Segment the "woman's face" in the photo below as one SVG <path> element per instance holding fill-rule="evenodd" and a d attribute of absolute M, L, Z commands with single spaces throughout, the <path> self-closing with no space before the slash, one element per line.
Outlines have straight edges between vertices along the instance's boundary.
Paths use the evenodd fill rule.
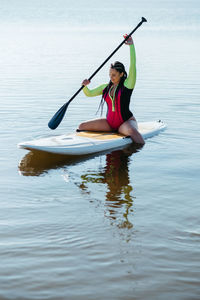
<path fill-rule="evenodd" d="M 122 76 L 123 76 L 123 72 L 121 73 L 118 71 L 112 68 L 110 68 L 109 74 L 111 82 L 114 84 L 118 84 L 119 83 Z"/>

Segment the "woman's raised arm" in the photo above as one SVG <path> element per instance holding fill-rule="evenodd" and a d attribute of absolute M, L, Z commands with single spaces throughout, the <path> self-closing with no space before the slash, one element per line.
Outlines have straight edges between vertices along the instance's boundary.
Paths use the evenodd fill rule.
<path fill-rule="evenodd" d="M 134 89 L 134 88 L 136 81 L 136 56 L 134 44 L 131 36 L 125 43 L 130 46 L 130 62 L 129 73 L 127 78 L 124 83 L 125 86 L 129 89 Z"/>

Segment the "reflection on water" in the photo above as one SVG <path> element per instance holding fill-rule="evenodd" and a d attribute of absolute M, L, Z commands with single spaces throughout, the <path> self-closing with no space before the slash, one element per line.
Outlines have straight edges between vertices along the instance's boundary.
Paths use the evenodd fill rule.
<path fill-rule="evenodd" d="M 133 201 L 130 193 L 133 189 L 130 184 L 128 170 L 128 164 L 129 158 L 122 150 L 118 150 L 106 155 L 106 163 L 105 167 L 101 170 L 96 172 L 89 172 L 81 175 L 81 184 L 78 186 L 85 191 L 89 189 L 88 183 L 97 183 L 106 184 L 107 188 L 107 191 L 105 196 L 106 216 L 114 220 L 116 220 L 118 212 L 122 207 L 125 207 L 124 220 L 122 226 L 131 228 L 132 224 L 128 220 L 128 215 L 129 211 L 132 206 Z"/>
<path fill-rule="evenodd" d="M 83 161 L 89 158 L 88 157 L 88 156 L 79 157 L 75 156 L 70 156 L 54 154 L 44 152 L 40 151 L 29 151 L 23 158 L 20 162 L 18 168 L 19 166 L 19 171 L 21 175 L 26 176 L 40 176 L 48 173 L 49 170 L 53 169 L 57 169 L 67 165 L 72 165 Z"/>
<path fill-rule="evenodd" d="M 93 195 L 99 185 L 103 184 L 104 188 L 101 190 L 106 190 L 105 195 L 105 216 L 114 222 L 118 224 L 118 227 L 131 229 L 133 226 L 128 217 L 129 213 L 132 212 L 133 200 L 133 196 L 132 194 L 133 188 L 130 183 L 129 172 L 129 161 L 132 154 L 137 152 L 140 149 L 134 145 L 131 145 L 122 150 L 117 150 L 106 154 L 105 167 L 98 166 L 96 169 L 96 165 L 91 172 L 91 168 L 87 170 L 80 168 L 78 173 L 74 182 L 84 193 Z M 80 157 L 74 156 L 57 155 L 38 151 L 31 151 L 27 154 L 26 154 L 19 164 L 19 170 L 21 175 L 26 176 L 39 176 L 47 174 L 49 170 L 75 165 L 95 157 L 95 155 L 85 156 Z"/>
<path fill-rule="evenodd" d="M 104 169 L 101 168 L 97 171 L 92 171 L 90 170 L 80 176 L 81 180 L 80 184 L 78 184 L 79 188 L 86 193 L 90 193 L 95 190 L 94 184 L 101 184 L 106 185 L 105 204 L 105 216 L 114 222 L 118 224 L 117 226 L 121 228 L 127 228 L 129 229 L 133 227 L 133 224 L 129 221 L 128 217 L 129 213 L 133 211 L 132 207 L 133 205 L 133 200 L 134 196 L 130 193 L 134 190 L 130 183 L 129 172 L 129 164 L 130 156 L 139 149 L 132 145 L 124 150 L 120 150 L 114 151 L 106 155 L 106 163 Z M 91 182 L 92 186 L 90 187 Z"/>

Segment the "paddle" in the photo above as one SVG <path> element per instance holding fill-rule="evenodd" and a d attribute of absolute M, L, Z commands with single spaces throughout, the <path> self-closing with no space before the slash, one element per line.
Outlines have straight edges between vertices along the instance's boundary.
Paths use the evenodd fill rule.
<path fill-rule="evenodd" d="M 69 101 L 62 106 L 55 114 L 49 122 L 48 125 L 50 129 L 56 129 L 59 125 L 61 122 L 70 103 L 80 92 L 84 87 L 83 84 L 76 93 L 71 97 Z M 109 56 L 99 67 L 88 79 L 90 81 L 97 73 L 106 63 L 118 50 L 129 38 L 142 24 L 143 22 L 147 22 L 147 21 L 143 16 L 142 19 L 140 23 L 131 31 L 131 33 L 126 36 L 126 37 L 120 44 Z"/>

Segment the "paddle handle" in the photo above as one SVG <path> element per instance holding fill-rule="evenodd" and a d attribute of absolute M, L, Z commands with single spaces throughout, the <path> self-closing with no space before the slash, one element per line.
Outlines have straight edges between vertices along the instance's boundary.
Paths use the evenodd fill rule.
<path fill-rule="evenodd" d="M 142 24 L 143 22 L 147 22 L 147 21 L 143 16 L 142 19 L 140 23 L 129 33 L 126 37 L 119 45 L 109 56 L 99 67 L 88 79 L 90 81 L 97 73 L 107 62 L 119 49 L 129 38 Z"/>
<path fill-rule="evenodd" d="M 129 38 L 143 23 L 143 22 L 147 22 L 147 21 L 143 16 L 142 19 L 140 23 L 133 29 L 119 45 L 107 58 L 97 69 L 88 79 L 90 81 L 99 71 L 107 62 L 119 49 Z M 69 104 L 80 92 L 84 87 L 83 84 L 79 89 L 70 99 L 67 104 Z"/>

